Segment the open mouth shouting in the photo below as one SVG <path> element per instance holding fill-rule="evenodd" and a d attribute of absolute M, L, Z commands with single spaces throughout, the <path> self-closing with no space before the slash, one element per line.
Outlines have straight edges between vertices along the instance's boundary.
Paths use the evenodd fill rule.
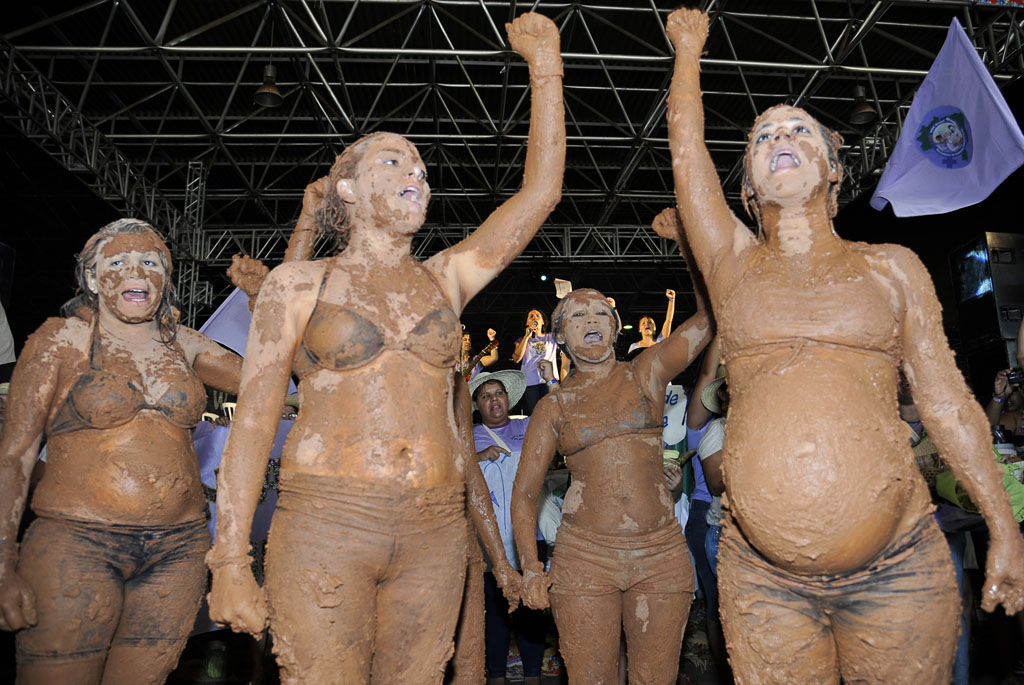
<path fill-rule="evenodd" d="M 801 166 L 801 161 L 794 151 L 788 148 L 781 148 L 775 152 L 771 160 L 769 170 L 773 173 L 778 170 L 790 168 L 795 168 Z"/>
<path fill-rule="evenodd" d="M 137 305 L 144 305 L 148 303 L 150 299 L 150 295 L 147 289 L 135 287 L 127 289 L 121 293 L 121 296 L 124 301 L 130 304 Z"/>
<path fill-rule="evenodd" d="M 409 185 L 402 189 L 398 194 L 402 199 L 415 203 L 419 205 L 422 194 L 421 188 L 417 185 Z"/>
<path fill-rule="evenodd" d="M 600 331 L 593 329 L 587 331 L 583 337 L 584 344 L 592 344 L 599 343 L 603 341 L 603 335 Z"/>

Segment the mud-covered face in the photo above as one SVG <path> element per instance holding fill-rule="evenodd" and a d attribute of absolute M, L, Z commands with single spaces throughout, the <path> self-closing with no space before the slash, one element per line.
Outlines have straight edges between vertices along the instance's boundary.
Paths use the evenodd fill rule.
<path fill-rule="evenodd" d="M 750 135 L 750 144 L 747 151 L 751 185 L 761 201 L 793 199 L 806 200 L 819 190 L 827 190 L 828 182 L 838 179 L 837 171 L 828 163 L 829 149 L 818 122 L 800 108 L 778 107 L 765 112 L 755 123 Z"/>
<path fill-rule="evenodd" d="M 596 292 L 578 295 L 566 304 L 562 316 L 559 344 L 564 344 L 573 356 L 583 361 L 596 363 L 604 361 L 613 354 L 618 322 L 611 306 L 603 296 Z"/>
<path fill-rule="evenodd" d="M 95 264 L 87 276 L 87 286 L 98 295 L 99 307 L 127 323 L 136 323 L 151 320 L 160 304 L 167 275 L 155 237 L 147 233 L 116 235 L 105 242 L 98 252 Z"/>
<path fill-rule="evenodd" d="M 474 402 L 476 409 L 480 412 L 482 422 L 489 427 L 501 426 L 508 422 L 508 396 L 502 383 L 495 381 L 486 381 L 477 392 Z"/>
<path fill-rule="evenodd" d="M 337 190 L 342 199 L 353 205 L 353 216 L 367 217 L 378 227 L 396 229 L 406 233 L 414 233 L 423 224 L 431 194 L 426 178 L 425 165 L 417 150 L 410 142 L 398 135 L 386 134 L 372 138 L 364 144 L 368 146 L 357 164 L 352 179 L 342 179 L 338 181 Z"/>

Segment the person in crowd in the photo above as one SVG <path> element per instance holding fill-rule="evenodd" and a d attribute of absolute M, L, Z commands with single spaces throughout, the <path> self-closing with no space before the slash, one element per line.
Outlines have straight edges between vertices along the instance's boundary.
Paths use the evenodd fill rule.
<path fill-rule="evenodd" d="M 489 342 L 477 355 L 473 355 L 471 337 L 470 333 L 463 333 L 461 350 L 458 368 L 459 372 L 469 383 L 486 368 L 491 367 L 498 359 L 498 342 L 496 338 L 496 331 L 492 328 L 488 328 L 486 334 Z"/>
<path fill-rule="evenodd" d="M 481 421 L 472 428 L 477 461 L 487 483 L 507 560 L 515 569 L 519 566 L 513 534 L 510 506 L 513 488 L 529 418 L 511 419 L 508 412 L 520 399 L 526 387 L 525 375 L 515 369 L 483 373 L 470 382 L 469 390 Z M 545 645 L 545 625 L 543 612 L 522 606 L 511 611 L 490 568 L 484 573 L 486 636 L 486 662 L 488 685 L 504 685 L 511 629 L 515 631 L 526 684 L 539 685 Z M 538 559 L 546 562 L 547 544 L 539 534 L 536 541 Z"/>
<path fill-rule="evenodd" d="M 1010 614 L 1024 607 L 1024 545 L 992 454 L 988 423 L 964 382 L 942 333 L 940 308 L 927 272 L 914 254 L 896 245 L 868 245 L 844 241 L 832 229 L 842 172 L 839 137 L 801 109 L 780 104 L 755 119 L 744 158 L 741 199 L 759 225 L 757 235 L 746 230 L 730 210 L 703 140 L 704 122 L 699 83 L 699 63 L 708 31 L 707 14 L 683 8 L 669 15 L 667 30 L 676 54 L 667 114 L 679 214 L 713 305 L 721 355 L 729 371 L 730 407 L 722 463 L 728 501 L 718 560 L 721 615 L 733 671 L 738 682 L 949 682 L 958 624 L 959 599 L 949 552 L 932 516 L 929 492 L 915 465 L 896 403 L 898 370 L 902 363 L 924 424 L 949 465 L 984 514 L 992 535 L 983 604 L 989 610 L 1001 602 Z"/>
<path fill-rule="evenodd" d="M 88 239 L 76 262 L 77 295 L 62 308 L 63 318 L 50 318 L 28 340 L 12 377 L 7 418 L 0 434 L 0 499 L 3 509 L 0 539 L 0 629 L 17 631 L 18 681 L 24 683 L 163 682 L 176 663 L 195 618 L 207 582 L 203 558 L 211 542 L 204 517 L 205 501 L 190 430 L 200 421 L 206 402 L 204 383 L 231 394 L 238 391 L 242 359 L 205 336 L 176 322 L 171 254 L 152 226 L 136 219 L 121 219 L 106 225 Z M 36 517 L 18 550 L 16 536 L 26 499 L 28 479 L 45 435 L 49 463 L 32 497 Z"/>
<path fill-rule="evenodd" d="M 667 383 L 690 364 L 712 335 L 703 307 L 660 344 L 649 348 L 630 362 L 617 362 L 613 348 L 621 325 L 615 311 L 600 292 L 581 288 L 561 299 L 553 314 L 553 338 L 570 353 L 574 372 L 552 394 L 542 399 L 531 417 L 512 499 L 513 526 L 523 574 L 522 598 L 526 605 L 540 610 L 548 605 L 549 594 L 570 683 L 612 683 L 618 679 L 620 629 L 625 631 L 631 683 L 673 683 L 678 670 L 681 642 L 694 586 L 692 569 L 664 475 L 662 440 L 664 389 Z M 554 452 L 564 454 L 571 476 L 549 575 L 536 555 L 537 495 Z M 677 236 L 676 220 L 660 217 L 654 221 L 659 234 Z"/>
<path fill-rule="evenodd" d="M 9 382 L 16 360 L 14 337 L 8 323 L 3 305 L 0 302 L 0 383 L 5 383 Z"/>
<path fill-rule="evenodd" d="M 518 363 L 527 380 L 527 387 L 523 397 L 522 413 L 529 417 L 540 398 L 547 394 L 552 383 L 540 375 L 540 363 L 547 361 L 555 372 L 554 383 L 565 377 L 568 371 L 568 360 L 564 354 L 559 355 L 559 346 L 550 332 L 544 332 L 546 321 L 542 311 L 533 308 L 527 315 L 524 336 L 516 340 L 513 355 L 513 361 Z M 557 372 L 559 356 L 561 356 L 561 373 Z"/>
<path fill-rule="evenodd" d="M 451 651 L 467 559 L 463 492 L 476 499 L 471 466 L 463 456 L 454 405 L 460 338 L 459 315 L 467 302 L 521 251 L 560 199 L 565 143 L 558 31 L 549 19 L 530 12 L 507 26 L 510 43 L 529 65 L 532 96 L 530 128 L 522 187 L 465 240 L 420 264 L 410 253 L 412 238 L 424 222 L 430 194 L 423 162 L 414 146 L 397 134 L 376 133 L 349 145 L 334 163 L 317 217 L 323 229 L 337 236 L 342 251 L 326 260 L 285 262 L 270 273 L 255 306 L 239 401 L 218 482 L 219 515 L 216 544 L 207 559 L 213 574 L 210 616 L 239 630 L 259 634 L 269 621 L 283 682 L 438 683 Z M 267 553 L 266 596 L 252 578 L 247 551 L 248 529 L 291 369 L 298 375 L 302 409 L 283 452 L 278 502 Z M 494 516 L 485 506 L 477 514 Z"/>
<path fill-rule="evenodd" d="M 1022 409 L 1024 409 L 1024 393 L 1021 389 L 1019 384 L 1010 382 L 1012 369 L 1005 369 L 998 372 L 994 379 L 993 394 L 985 409 L 987 418 L 991 426 L 1002 426 L 1004 436 L 1008 441 L 1012 441 L 1012 437 L 1024 434 L 1024 426 L 1021 421 Z"/>
<path fill-rule="evenodd" d="M 631 353 L 637 349 L 649 347 L 663 340 L 671 331 L 675 308 L 675 290 L 668 289 L 664 292 L 668 301 L 666 316 L 660 332 L 655 339 L 656 324 L 653 318 L 649 316 L 641 317 L 638 328 L 642 338 L 638 341 L 631 343 L 627 353 Z M 613 300 L 612 307 L 616 306 Z"/>

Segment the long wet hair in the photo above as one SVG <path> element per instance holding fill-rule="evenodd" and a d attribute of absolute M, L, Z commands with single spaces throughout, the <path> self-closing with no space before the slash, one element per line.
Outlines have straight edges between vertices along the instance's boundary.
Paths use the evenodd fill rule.
<path fill-rule="evenodd" d="M 363 159 L 368 142 L 378 137 L 389 134 L 381 130 L 362 137 L 350 145 L 337 157 L 328 174 L 328 188 L 320 208 L 315 211 L 314 220 L 319 235 L 328 235 L 333 243 L 333 253 L 341 252 L 346 248 L 349 241 L 350 221 L 344 202 L 338 193 L 337 186 L 339 180 L 353 178 L 358 164 Z"/>
<path fill-rule="evenodd" d="M 780 104 L 767 109 L 759 115 L 752 126 L 751 131 L 755 130 L 760 121 L 775 110 L 784 107 L 800 109 L 817 125 L 828 149 L 827 161 L 837 174 L 837 180 L 830 181 L 827 200 L 827 210 L 831 218 L 838 213 L 838 195 L 844 175 L 844 169 L 839 157 L 839 151 L 844 141 L 840 134 L 820 123 L 804 110 L 784 104 Z M 744 154 L 744 169 L 741 190 L 741 199 L 743 207 L 747 214 L 757 222 L 759 237 L 763 234 L 761 223 L 762 218 L 760 203 L 751 181 L 751 156 L 754 141 L 752 137 L 748 142 Z"/>
<path fill-rule="evenodd" d="M 176 293 L 173 283 L 172 275 L 173 265 L 170 253 L 163 240 L 151 225 L 139 219 L 127 218 L 119 219 L 104 226 L 89 238 L 82 250 L 78 255 L 75 269 L 76 291 L 75 296 L 62 305 L 60 312 L 66 318 L 74 316 L 83 308 L 92 310 L 94 317 L 98 313 L 98 294 L 89 289 L 87 276 L 95 277 L 97 257 L 102 246 L 110 239 L 118 235 L 129 234 L 151 234 L 158 250 L 165 273 L 164 285 L 161 294 L 161 300 L 154 317 L 158 325 L 162 342 L 169 345 L 175 341 L 177 330 L 177 320 L 173 310 L 177 303 Z"/>

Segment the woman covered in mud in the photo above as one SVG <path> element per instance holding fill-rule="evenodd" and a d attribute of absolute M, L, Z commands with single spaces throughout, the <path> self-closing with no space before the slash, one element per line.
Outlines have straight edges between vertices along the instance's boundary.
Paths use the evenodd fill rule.
<path fill-rule="evenodd" d="M 522 187 L 465 240 L 420 264 L 410 254 L 411 240 L 424 221 L 430 194 L 423 161 L 413 145 L 397 134 L 377 133 L 355 142 L 334 162 L 319 219 L 325 228 L 338 233 L 343 250 L 326 261 L 285 263 L 271 272 L 258 297 L 248 344 L 240 398 L 220 473 L 218 532 L 208 563 L 214 573 L 210 616 L 239 630 L 259 634 L 269 620 L 277 658 L 286 682 L 436 683 L 451 652 L 466 560 L 465 479 L 476 467 L 468 459 L 452 401 L 461 334 L 459 315 L 466 303 L 519 254 L 559 200 L 565 152 L 559 37 L 553 22 L 537 14 L 525 14 L 506 27 L 511 45 L 529 64 L 533 106 Z M 302 411 L 283 451 L 279 498 L 267 551 L 266 598 L 249 571 L 248 529 L 291 369 L 299 375 Z"/>
<path fill-rule="evenodd" d="M 712 336 L 703 307 L 659 344 L 646 349 L 630 362 L 617 362 L 613 348 L 619 329 L 618 316 L 606 298 L 594 289 L 573 290 L 558 304 L 552 316 L 554 337 L 573 361 L 573 371 L 558 389 L 538 402 L 527 431 L 512 499 L 512 521 L 523 570 L 522 602 L 536 610 L 551 605 L 559 632 L 560 648 L 572 683 L 618 683 L 620 627 L 625 631 L 630 683 L 674 683 L 678 670 L 681 641 L 695 584 L 692 566 L 663 470 L 662 432 L 665 385 L 688 366 Z M 537 494 L 555 451 L 563 454 L 572 476 L 549 574 L 544 574 L 536 549 Z M 679 235 L 672 208 L 654 222 L 661 235 Z"/>
<path fill-rule="evenodd" d="M 17 632 L 18 682 L 28 683 L 162 682 L 176 663 L 192 626 L 207 579 L 202 559 L 209 547 L 204 498 L 191 433 L 206 405 L 204 384 L 237 393 L 242 359 L 203 335 L 175 322 L 171 257 L 164 243 L 149 225 L 133 218 L 109 223 L 87 241 L 76 267 L 79 294 L 63 307 L 63 319 L 50 318 L 28 340 L 13 375 L 7 419 L 0 440 L 0 501 L 4 506 L 0 535 L 0 628 Z M 17 552 L 16 536 L 27 494 L 27 484 L 43 435 L 47 438 L 48 466 L 33 495 L 32 508 L 37 515 Z"/>
<path fill-rule="evenodd" d="M 837 155 L 841 139 L 801 109 L 781 105 L 765 111 L 754 123 L 747 148 L 742 198 L 761 229 L 755 237 L 729 210 L 702 137 L 704 124 L 699 85 L 699 60 L 709 28 L 705 13 L 680 9 L 668 17 L 668 33 L 677 51 L 668 109 L 669 135 L 680 215 L 712 302 L 724 361 L 728 365 L 731 403 L 723 459 L 727 506 L 718 561 L 722 616 L 730 659 L 739 682 L 949 682 L 958 622 L 959 600 L 949 551 L 932 516 L 928 489 L 915 467 L 897 407 L 898 368 L 902 361 L 923 421 L 940 451 L 986 517 L 991 535 L 983 606 L 990 611 L 1000 601 L 1011 614 L 1024 606 L 1024 546 L 992 455 L 987 421 L 965 385 L 942 333 L 940 308 L 927 273 L 915 255 L 901 246 L 846 242 L 837 236 L 832 225 L 843 170 Z"/>

